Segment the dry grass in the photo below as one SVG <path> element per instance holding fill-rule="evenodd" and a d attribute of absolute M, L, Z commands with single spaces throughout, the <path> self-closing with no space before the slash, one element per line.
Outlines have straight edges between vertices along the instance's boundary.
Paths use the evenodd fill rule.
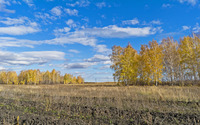
<path fill-rule="evenodd" d="M 0 122 L 2 117 L 4 123 L 9 122 L 13 125 L 13 121 L 17 121 L 17 116 L 21 115 L 19 119 L 23 118 L 20 122 L 27 120 L 37 120 L 42 121 L 40 117 L 54 119 L 67 120 L 69 123 L 69 119 L 87 123 L 95 120 L 102 124 L 110 124 L 110 121 L 115 121 L 115 123 L 124 124 L 154 124 L 158 123 L 169 124 L 193 124 L 199 123 L 200 105 L 200 87 L 192 86 L 191 87 L 167 86 L 118 86 L 112 83 L 99 83 L 97 84 L 90 83 L 78 85 L 79 84 L 67 85 L 0 85 L 0 108 L 2 115 L 0 115 Z M 7 117 L 9 112 L 11 117 Z M 90 124 L 95 124 L 96 122 Z"/>
<path fill-rule="evenodd" d="M 83 85 L 36 85 L 38 86 L 32 85 L 1 85 L 0 88 L 0 92 L 9 93 L 14 92 L 12 93 L 32 94 L 43 95 L 56 96 L 60 96 L 81 97 L 100 97 L 121 98 L 130 98 L 134 100 L 142 100 L 151 99 L 155 100 L 172 101 L 200 101 L 200 87 L 193 86 L 189 87 L 181 87 L 177 86 L 173 87 L 169 86 L 157 86 L 159 87 L 153 86 L 130 86 L 126 87 L 114 86 L 107 86 Z"/>
<path fill-rule="evenodd" d="M 122 109 L 136 109 L 147 110 L 145 109 L 152 110 L 157 110 L 167 112 L 173 111 L 180 112 L 200 112 L 200 106 L 194 107 L 185 107 L 185 105 L 179 104 L 176 102 L 181 102 L 185 103 L 190 102 L 200 102 L 200 87 L 193 86 L 189 87 L 182 87 L 174 86 L 176 87 L 166 86 L 130 86 L 124 87 L 116 86 L 113 84 L 101 84 L 94 85 L 96 84 L 76 85 L 36 85 L 38 86 L 32 85 L 0 85 L 0 96 L 7 98 L 28 100 L 35 101 L 45 101 L 49 103 L 61 103 L 81 105 L 96 106 L 103 106 L 116 107 Z"/>

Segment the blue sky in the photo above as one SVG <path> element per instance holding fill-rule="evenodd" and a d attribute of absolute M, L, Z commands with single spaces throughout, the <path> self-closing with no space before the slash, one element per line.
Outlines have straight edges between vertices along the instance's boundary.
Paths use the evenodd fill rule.
<path fill-rule="evenodd" d="M 99 82 L 108 81 L 113 81 L 112 75 L 113 71 L 109 68 L 111 64 L 110 60 L 108 56 L 111 52 L 112 46 L 117 45 L 124 47 L 130 42 L 135 49 L 139 51 L 141 45 L 145 44 L 154 39 L 161 43 L 162 38 L 173 37 L 177 40 L 184 36 L 189 35 L 193 32 L 199 32 L 200 28 L 199 24 L 200 20 L 200 4 L 199 0 L 114 0 L 33 0 L 0 0 L 0 70 L 15 70 L 18 74 L 21 70 L 32 69 L 39 69 L 43 71 L 55 69 L 61 71 L 61 74 L 70 73 L 75 76 L 82 75 L 85 79 L 85 81 L 95 81 Z"/>

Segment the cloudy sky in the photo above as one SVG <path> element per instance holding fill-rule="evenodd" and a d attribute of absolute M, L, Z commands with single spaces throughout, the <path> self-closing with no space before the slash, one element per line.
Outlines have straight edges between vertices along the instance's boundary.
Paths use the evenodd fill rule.
<path fill-rule="evenodd" d="M 113 71 L 109 68 L 111 64 L 110 60 L 108 56 L 111 52 L 111 47 L 114 45 L 119 45 L 125 47 L 129 41 L 138 52 L 142 44 L 146 44 L 153 39 L 157 40 L 159 42 L 164 38 L 172 36 L 177 40 L 184 36 L 200 30 L 200 1 L 196 0 L 113 0 L 0 0 L 0 70 L 15 70 L 18 74 L 21 70 L 34 69 L 39 69 L 43 71 L 55 69 L 61 71 L 62 74 L 66 73 L 70 73 L 76 76 L 81 75 L 85 78 L 86 81 L 113 81 L 112 75 Z"/>

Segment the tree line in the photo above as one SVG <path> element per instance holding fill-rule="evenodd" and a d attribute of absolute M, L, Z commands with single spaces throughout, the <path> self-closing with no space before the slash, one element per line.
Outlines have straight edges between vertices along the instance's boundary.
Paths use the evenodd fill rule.
<path fill-rule="evenodd" d="M 38 68 L 36 71 L 36 69 L 34 70 L 25 70 L 21 71 L 19 75 L 14 71 L 0 71 L 0 84 L 16 84 L 16 85 L 20 84 L 25 85 L 32 84 L 36 85 L 41 84 L 66 84 L 73 83 L 71 84 L 78 83 L 84 83 L 84 79 L 80 76 L 76 76 L 78 77 L 66 73 L 63 77 L 60 73 L 60 71 L 56 71 L 54 68 L 50 73 L 48 70 L 45 72 L 41 72 Z"/>
<path fill-rule="evenodd" d="M 112 63 L 111 67 L 114 71 L 114 80 L 122 84 L 126 85 L 130 84 L 141 85 L 156 85 L 160 84 L 177 85 L 200 84 L 200 38 L 195 35 L 191 36 L 186 36 L 179 41 L 175 41 L 173 38 L 169 38 L 163 39 L 160 44 L 155 40 L 150 41 L 147 45 L 141 45 L 140 51 L 138 52 L 132 47 L 130 43 L 125 47 L 117 46 L 113 46 L 112 49 L 111 59 Z"/>

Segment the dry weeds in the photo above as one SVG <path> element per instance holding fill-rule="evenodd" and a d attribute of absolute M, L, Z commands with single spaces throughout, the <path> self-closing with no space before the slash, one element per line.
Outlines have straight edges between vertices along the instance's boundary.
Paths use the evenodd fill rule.
<path fill-rule="evenodd" d="M 197 114 L 197 117 L 200 113 L 200 91 L 200 87 L 193 86 L 189 87 L 169 86 L 128 86 L 124 87 L 111 84 L 105 84 L 101 83 L 96 85 L 92 84 L 78 85 L 35 85 L 0 85 L 0 97 L 4 98 L 5 102 L 1 103 L 9 108 L 17 107 L 21 107 L 23 112 L 23 106 L 27 106 L 25 112 L 31 111 L 40 111 L 40 107 L 43 107 L 43 112 L 57 112 L 57 117 L 61 115 L 64 109 L 69 111 L 67 116 L 74 115 L 78 115 L 80 118 L 85 113 L 81 110 L 88 110 L 89 112 L 94 109 L 99 118 L 104 115 L 108 118 L 115 118 L 114 113 L 117 117 L 121 117 L 116 114 L 121 114 L 121 111 L 124 112 L 131 113 L 139 111 L 143 112 L 149 113 L 153 113 L 148 116 L 144 116 L 145 118 L 150 116 L 152 117 L 158 115 L 164 115 L 164 119 L 159 119 L 166 122 L 169 118 L 170 114 L 178 113 L 181 118 L 181 114 L 184 116 L 190 115 Z M 90 117 L 91 114 L 86 113 L 86 117 Z M 8 104 L 8 103 L 14 101 L 14 104 Z M 108 112 L 105 114 L 100 114 L 103 112 Z M 125 117 L 126 114 L 122 113 Z M 152 122 L 152 120 L 148 120 Z M 174 116 L 171 117 L 175 118 Z M 83 108 L 86 107 L 86 109 Z"/>
<path fill-rule="evenodd" d="M 137 107 L 148 108 L 156 104 L 158 107 L 160 102 L 200 102 L 200 87 L 193 86 L 189 87 L 181 87 L 177 86 L 173 87 L 169 86 L 129 86 L 125 87 L 115 86 L 105 86 L 107 85 L 96 86 L 92 84 L 88 84 L 84 85 L 36 85 L 38 86 L 30 85 L 19 85 L 21 86 L 13 85 L 0 85 L 0 96 L 8 98 L 19 99 L 23 99 L 35 101 L 44 101 L 47 97 L 51 98 L 51 102 L 61 102 L 81 104 L 90 105 L 101 105 L 101 104 L 105 105 L 114 106 L 120 108 L 130 108 Z M 79 99 L 72 99 L 77 98 Z"/>

